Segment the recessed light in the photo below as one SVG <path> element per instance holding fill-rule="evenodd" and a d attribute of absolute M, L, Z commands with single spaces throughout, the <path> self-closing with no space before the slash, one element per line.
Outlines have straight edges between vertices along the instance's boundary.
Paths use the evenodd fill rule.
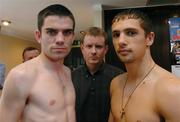
<path fill-rule="evenodd" d="M 85 31 L 80 31 L 80 34 L 85 35 Z"/>
<path fill-rule="evenodd" d="M 9 26 L 11 23 L 11 21 L 6 20 L 2 20 L 1 22 L 3 26 Z"/>

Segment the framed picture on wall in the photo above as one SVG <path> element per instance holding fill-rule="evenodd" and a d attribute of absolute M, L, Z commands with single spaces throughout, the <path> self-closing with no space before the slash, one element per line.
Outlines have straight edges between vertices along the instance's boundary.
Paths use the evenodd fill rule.
<path fill-rule="evenodd" d="M 175 18 L 169 18 L 169 22 L 168 20 L 169 25 L 170 41 L 171 49 L 172 57 L 171 61 L 172 59 L 172 64 L 170 65 L 180 65 L 180 18 L 173 17 Z"/>
<path fill-rule="evenodd" d="M 179 77 L 180 77 L 180 18 L 175 17 L 173 18 L 169 18 L 168 22 L 169 26 L 170 40 L 171 50 L 170 52 L 172 53 L 171 66 L 172 73 Z"/>
<path fill-rule="evenodd" d="M 0 64 L 0 87 L 2 87 L 4 83 L 5 77 L 5 64 Z"/>

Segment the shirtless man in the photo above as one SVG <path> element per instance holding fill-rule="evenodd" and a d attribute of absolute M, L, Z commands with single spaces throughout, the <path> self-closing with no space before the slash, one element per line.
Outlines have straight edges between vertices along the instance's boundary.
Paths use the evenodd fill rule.
<path fill-rule="evenodd" d="M 35 37 L 37 41 L 41 44 L 41 53 L 38 57 L 31 59 L 31 60 L 21 64 L 10 71 L 9 75 L 8 75 L 3 89 L 2 98 L 0 102 L 0 122 L 17 122 L 21 118 L 22 122 L 75 122 L 75 93 L 73 85 L 71 80 L 70 69 L 63 65 L 63 61 L 70 51 L 74 38 L 74 33 L 75 21 L 73 16 L 71 12 L 65 7 L 61 5 L 51 5 L 41 11 L 38 15 L 38 29 L 35 33 Z"/>
<path fill-rule="evenodd" d="M 180 122 L 180 80 L 170 73 L 156 64 L 153 60 L 150 53 L 150 47 L 153 43 L 155 34 L 151 29 L 152 25 L 149 19 L 146 15 L 141 12 L 131 9 L 119 14 L 114 18 L 112 25 L 112 30 L 113 44 L 115 48 L 117 54 L 120 59 L 126 65 L 127 72 L 114 78 L 111 84 L 110 92 L 111 96 L 111 110 L 109 118 L 109 122 L 172 122 Z"/>
<path fill-rule="evenodd" d="M 26 47 L 23 51 L 22 58 L 23 56 L 23 62 L 27 61 L 36 57 L 40 54 L 40 52 L 37 48 L 33 47 Z"/>

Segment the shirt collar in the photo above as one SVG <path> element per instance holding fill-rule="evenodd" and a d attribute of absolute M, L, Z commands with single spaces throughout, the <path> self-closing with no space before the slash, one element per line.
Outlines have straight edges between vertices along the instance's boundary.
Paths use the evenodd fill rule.
<path fill-rule="evenodd" d="M 102 72 L 104 70 L 106 63 L 103 61 L 100 66 L 98 70 L 93 74 L 96 74 Z M 84 73 L 91 75 L 85 62 L 83 69 Z"/>

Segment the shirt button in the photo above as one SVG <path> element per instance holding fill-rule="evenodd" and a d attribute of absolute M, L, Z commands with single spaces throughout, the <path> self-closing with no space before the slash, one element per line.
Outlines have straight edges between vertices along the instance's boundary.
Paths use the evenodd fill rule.
<path fill-rule="evenodd" d="M 90 90 L 91 95 L 94 95 L 95 93 L 95 88 L 93 87 L 91 87 Z"/>
<path fill-rule="evenodd" d="M 90 88 L 91 91 L 95 91 L 95 88 L 93 87 Z"/>

